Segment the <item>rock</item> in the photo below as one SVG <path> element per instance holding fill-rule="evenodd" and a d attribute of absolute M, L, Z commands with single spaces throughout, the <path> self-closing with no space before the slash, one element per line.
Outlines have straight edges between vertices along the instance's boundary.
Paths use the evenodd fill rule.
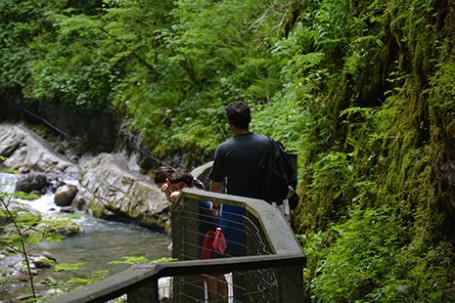
<path fill-rule="evenodd" d="M 76 211 L 76 209 L 72 206 L 68 206 L 64 207 L 61 207 L 60 210 L 61 213 L 75 213 Z"/>
<path fill-rule="evenodd" d="M 0 216 L 0 227 L 3 227 L 7 225 L 12 222 L 11 218 L 10 218 L 6 216 Z M 0 234 L 2 234 L 4 230 L 4 228 L 0 228 Z"/>
<path fill-rule="evenodd" d="M 50 289 L 46 291 L 41 294 L 41 297 L 46 298 L 51 298 L 60 295 L 64 293 L 62 290 L 56 288 L 54 289 Z M 48 278 L 50 284 L 52 280 L 54 283 L 51 285 L 57 285 L 57 282 L 55 282 L 56 281 L 49 277 Z"/>
<path fill-rule="evenodd" d="M 14 154 L 14 152 L 24 145 L 22 142 L 14 141 L 16 142 L 12 142 L 7 145 L 5 145 L 3 151 L 2 150 L 2 155 L 7 158 L 8 158 Z"/>
<path fill-rule="evenodd" d="M 27 167 L 21 167 L 18 169 L 18 173 L 23 174 L 30 173 L 30 169 Z"/>
<path fill-rule="evenodd" d="M 55 264 L 55 261 L 48 258 L 42 255 L 40 256 L 29 257 L 31 261 L 37 269 L 50 268 Z"/>
<path fill-rule="evenodd" d="M 15 251 L 12 247 L 8 246 L 7 248 L 6 246 L 5 252 L 8 253 L 12 253 L 12 254 L 16 253 L 16 249 Z"/>
<path fill-rule="evenodd" d="M 18 278 L 22 281 L 28 281 L 29 279 L 29 270 L 24 262 L 24 264 L 21 263 L 21 264 L 17 266 L 21 266 L 20 267 L 18 271 Z M 33 275 L 37 275 L 38 274 L 38 270 L 34 263 L 32 262 L 31 261 L 29 265 L 30 269 L 30 273 Z"/>
<path fill-rule="evenodd" d="M 43 250 L 42 255 L 49 259 L 55 261 L 53 262 L 57 262 L 57 260 L 55 256 L 49 252 L 48 251 L 44 251 Z"/>
<path fill-rule="evenodd" d="M 19 191 L 27 193 L 45 193 L 46 190 L 49 185 L 48 181 L 45 175 L 41 174 L 27 174 L 29 175 L 25 175 L 18 180 L 16 182 L 15 187 L 15 191 L 17 192 Z"/>
<path fill-rule="evenodd" d="M 78 190 L 77 186 L 73 185 L 65 184 L 59 187 L 58 187 L 55 193 L 54 198 L 54 203 L 58 206 L 64 207 L 69 206 L 71 205 L 78 191 Z"/>
<path fill-rule="evenodd" d="M 48 285 L 57 285 L 58 283 L 58 281 L 53 278 L 54 277 L 48 276 L 46 278 L 42 280 L 42 283 Z M 52 290 L 52 292 L 56 291 L 57 290 Z M 51 294 L 51 296 L 53 295 L 55 294 Z"/>
<path fill-rule="evenodd" d="M 119 154 L 101 154 L 84 164 L 81 172 L 82 176 L 80 183 L 80 190 L 75 203 L 78 204 L 85 203 L 94 216 L 112 220 L 125 221 L 134 221 L 144 226 L 165 229 L 166 221 L 169 219 L 168 206 L 165 197 L 157 186 L 148 178 L 143 175 L 136 173 L 130 171 L 127 166 L 127 159 L 123 156 Z"/>
<path fill-rule="evenodd" d="M 45 141 L 32 131 L 21 125 L 6 124 L 0 124 L 0 155 L 5 156 L 7 159 L 3 162 L 3 166 L 19 170 L 28 170 L 40 172 L 52 172 L 59 173 L 76 178 L 79 173 L 79 169 L 76 164 L 72 162 L 66 157 L 56 152 L 49 142 Z"/>
<path fill-rule="evenodd" d="M 10 200 L 8 206 L 8 207 L 11 212 L 24 213 L 22 212 L 30 213 L 37 217 L 41 217 L 41 213 L 37 210 L 32 207 L 31 205 L 23 203 L 23 202 L 15 200 Z"/>
<path fill-rule="evenodd" d="M 83 229 L 74 221 L 68 218 L 63 218 L 58 219 L 58 221 L 54 221 L 53 226 L 42 226 L 42 224 L 38 225 L 38 228 L 43 228 L 45 227 L 48 232 L 64 236 L 71 236 L 79 234 L 83 232 Z M 49 217 L 48 220 L 52 220 L 52 217 Z"/>
<path fill-rule="evenodd" d="M 23 295 L 16 297 L 11 300 L 11 303 L 19 303 L 23 302 L 32 301 L 33 299 L 33 295 L 31 294 L 27 294 L 29 295 Z"/>
<path fill-rule="evenodd" d="M 6 167 L 16 169 L 30 170 L 36 172 L 46 172 L 47 180 L 80 180 L 76 188 L 69 186 L 57 190 L 54 198 L 55 204 L 61 207 L 73 206 L 79 210 L 87 211 L 96 216 L 110 220 L 129 222 L 135 222 L 143 226 L 164 229 L 170 217 L 167 202 L 161 191 L 149 178 L 138 172 L 138 165 L 133 164 L 140 159 L 133 157 L 128 159 L 126 155 L 101 153 L 95 157 L 89 155 L 77 157 L 78 163 L 71 162 L 66 156 L 57 153 L 50 144 L 22 125 L 0 124 L 0 155 L 8 157 L 2 164 Z M 40 187 L 39 190 L 43 190 L 44 182 L 38 186 L 25 185 L 19 187 L 27 192 L 32 191 L 32 187 Z M 64 208 L 64 212 L 73 210 Z M 62 232 L 67 235 L 68 230 Z M 68 232 L 72 234 L 73 230 Z"/>

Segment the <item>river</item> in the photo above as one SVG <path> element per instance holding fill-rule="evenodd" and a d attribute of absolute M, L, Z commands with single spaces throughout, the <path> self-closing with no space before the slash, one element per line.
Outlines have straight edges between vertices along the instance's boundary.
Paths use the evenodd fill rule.
<path fill-rule="evenodd" d="M 168 247 L 170 240 L 165 233 L 154 231 L 134 225 L 97 219 L 85 213 L 81 213 L 72 219 L 84 230 L 80 235 L 67 237 L 59 242 L 41 242 L 33 252 L 47 251 L 57 258 L 57 264 L 70 263 L 84 263 L 76 270 L 56 272 L 49 270 L 44 270 L 34 278 L 36 286 L 41 289 L 39 281 L 50 277 L 61 285 L 73 278 L 93 278 L 93 273 L 109 270 L 109 275 L 119 272 L 130 266 L 125 264 L 108 264 L 109 262 L 122 260 L 122 257 L 138 257 L 143 256 L 149 260 L 154 260 L 169 256 Z M 58 216 L 63 214 L 58 212 L 59 208 L 53 203 L 53 194 L 47 194 L 36 200 L 26 203 L 41 212 Z M 0 284 L 0 302 L 8 302 L 13 298 L 24 294 L 27 283 L 11 283 L 7 284 Z M 5 174 L 0 174 L 0 184 L 3 184 L 2 191 L 10 191 L 8 187 L 11 182 L 5 178 Z"/>

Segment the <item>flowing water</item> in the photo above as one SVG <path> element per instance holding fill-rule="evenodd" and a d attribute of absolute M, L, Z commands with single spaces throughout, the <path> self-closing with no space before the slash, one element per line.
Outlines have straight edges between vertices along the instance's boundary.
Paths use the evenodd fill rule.
<path fill-rule="evenodd" d="M 44 270 L 34 279 L 38 281 L 49 277 L 60 283 L 65 282 L 72 278 L 92 278 L 94 273 L 105 270 L 109 270 L 109 275 L 122 271 L 130 266 L 125 264 L 108 264 L 109 262 L 122 260 L 122 257 L 136 257 L 145 256 L 149 261 L 169 256 L 168 247 L 170 240 L 166 234 L 129 224 L 108 221 L 95 218 L 85 214 L 80 214 L 72 219 L 84 230 L 81 234 L 64 238 L 61 242 L 43 242 L 37 247 L 36 253 L 44 250 L 55 256 L 58 264 L 67 263 L 84 263 L 77 270 L 54 272 L 50 270 Z M 49 193 L 34 201 L 25 202 L 40 212 L 57 216 L 61 215 L 58 208 L 53 202 L 53 195 Z M 5 301 L 23 294 L 25 283 L 18 283 L 7 287 L 0 285 L 0 302 L 9 302 Z M 11 182 L 4 174 L 0 174 L 0 182 L 3 186 L 0 191 L 11 191 Z"/>

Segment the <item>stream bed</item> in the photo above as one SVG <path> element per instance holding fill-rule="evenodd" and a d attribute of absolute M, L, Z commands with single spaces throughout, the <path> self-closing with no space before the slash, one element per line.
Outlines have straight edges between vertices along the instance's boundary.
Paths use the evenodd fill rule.
<path fill-rule="evenodd" d="M 120 261 L 127 257 L 144 257 L 151 261 L 169 256 L 168 246 L 170 242 L 169 237 L 164 232 L 156 231 L 130 224 L 108 221 L 96 218 L 82 212 L 71 218 L 84 230 L 80 234 L 66 237 L 59 242 L 42 242 L 34 247 L 33 253 L 39 253 L 46 250 L 57 259 L 57 264 L 71 264 L 82 263 L 77 269 L 57 272 L 50 269 L 40 270 L 39 274 L 33 278 L 37 289 L 45 288 L 40 281 L 49 279 L 67 287 L 71 278 L 82 279 L 99 278 L 101 273 L 111 275 L 126 269 L 131 265 L 125 264 L 107 264 L 113 261 Z M 27 291 L 28 281 L 10 283 L 0 283 L 0 303 L 9 303 L 13 299 L 31 292 Z M 26 203 L 42 213 L 54 216 L 60 216 L 59 208 L 54 205 L 52 194 L 46 194 L 40 198 Z"/>

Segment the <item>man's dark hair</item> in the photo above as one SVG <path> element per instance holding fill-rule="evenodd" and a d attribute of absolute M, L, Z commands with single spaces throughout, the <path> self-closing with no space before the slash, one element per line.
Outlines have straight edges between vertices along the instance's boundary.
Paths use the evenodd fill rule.
<path fill-rule="evenodd" d="M 246 103 L 239 101 L 238 102 L 234 102 L 228 105 L 225 110 L 228 121 L 234 126 L 241 129 L 247 129 L 249 128 L 249 124 L 251 120 L 251 114 L 250 109 Z"/>

